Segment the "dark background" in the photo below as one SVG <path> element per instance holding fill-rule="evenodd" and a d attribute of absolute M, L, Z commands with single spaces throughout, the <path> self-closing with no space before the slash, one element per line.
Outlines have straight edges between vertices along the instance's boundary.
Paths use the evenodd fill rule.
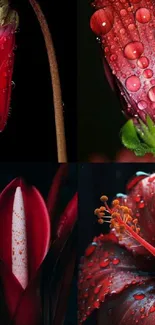
<path fill-rule="evenodd" d="M 78 149 L 79 161 L 88 161 L 89 156 L 95 153 L 105 155 L 114 160 L 117 151 L 122 147 L 120 137 L 119 135 L 121 126 L 123 126 L 125 119 L 121 111 L 121 106 L 119 100 L 114 92 L 112 91 L 104 74 L 101 51 L 100 46 L 96 40 L 94 33 L 90 30 L 90 18 L 94 10 L 90 4 L 94 1 L 88 0 L 78 0 L 78 52 L 77 56 L 78 64 Z"/>
<path fill-rule="evenodd" d="M 142 171 L 147 173 L 151 173 L 155 172 L 155 164 L 137 163 L 138 164 L 126 163 L 92 164 L 85 163 L 79 166 L 78 184 L 79 200 L 79 204 L 78 235 L 78 261 L 79 263 L 80 257 L 84 255 L 84 252 L 87 247 L 92 241 L 95 236 L 99 236 L 102 232 L 105 233 L 109 231 L 109 228 L 104 225 L 100 225 L 96 222 L 96 218 L 94 214 L 94 209 L 101 206 L 100 196 L 104 194 L 108 196 L 109 200 L 108 201 L 109 205 L 117 193 L 125 193 L 126 185 L 128 181 L 132 178 L 137 171 Z M 89 318 L 85 322 L 85 324 L 90 325 L 96 324 L 96 316 L 97 310 L 95 310 Z"/>
<path fill-rule="evenodd" d="M 48 60 L 42 33 L 38 21 L 28 0 L 10 0 L 11 6 L 18 12 L 20 21 L 18 32 L 16 36 L 17 49 L 15 51 L 15 62 L 13 80 L 15 83 L 15 87 L 12 92 L 11 108 L 11 116 L 4 131 L 0 136 L 0 156 L 3 161 L 9 160 L 24 161 L 57 161 L 53 100 L 49 70 Z M 76 80 L 76 42 L 75 38 L 76 22 L 76 14 L 73 15 L 74 7 L 69 0 L 63 1 L 38 0 L 47 19 L 51 31 L 56 52 L 60 75 L 62 88 L 62 94 L 64 105 L 64 112 L 68 152 L 69 162 L 76 161 Z M 71 29 L 73 33 L 73 38 L 70 33 Z"/>
<path fill-rule="evenodd" d="M 59 167 L 58 163 L 41 162 L 35 163 L 31 162 L 27 163 L 28 162 L 18 163 L 14 162 L 10 163 L 8 162 L 2 163 L 1 161 L 0 166 L 0 192 L 16 177 L 21 177 L 28 183 L 35 186 L 39 190 L 43 197 L 46 202 L 49 191 L 54 177 Z M 73 196 L 77 190 L 77 168 L 75 164 L 69 164 L 68 172 L 68 176 L 62 186 L 60 190 L 58 205 L 56 214 L 59 210 L 59 216 L 63 212 L 66 206 Z M 68 308 L 66 316 L 65 325 L 76 325 L 77 321 L 77 305 L 76 301 L 77 293 L 77 270 L 75 269 L 69 300 L 68 303 Z"/>

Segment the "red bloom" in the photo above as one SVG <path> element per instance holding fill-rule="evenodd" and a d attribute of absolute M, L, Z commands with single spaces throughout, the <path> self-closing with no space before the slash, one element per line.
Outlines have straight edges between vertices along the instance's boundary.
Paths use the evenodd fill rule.
<path fill-rule="evenodd" d="M 96 309 L 98 309 L 97 314 L 98 323 L 104 325 L 120 325 L 124 324 L 131 325 L 138 324 L 153 325 L 155 321 L 155 293 L 154 289 L 155 281 L 154 265 L 155 259 L 155 238 L 154 234 L 155 224 L 155 174 L 148 177 L 140 173 L 137 177 L 131 180 L 127 187 L 128 195 L 118 195 L 117 199 L 112 202 L 112 209 L 108 207 L 106 202 L 104 206 L 94 212 L 98 215 L 99 220 L 105 221 L 111 219 L 111 232 L 107 235 L 101 235 L 93 240 L 92 244 L 88 247 L 86 251 L 80 267 L 79 284 L 79 314 L 80 322 L 82 322 Z M 112 215 L 107 216 L 103 213 L 107 211 Z M 107 197 L 103 197 L 102 200 L 106 201 Z"/>
<path fill-rule="evenodd" d="M 2 0 L 0 6 L 0 132 L 3 131 L 7 121 L 9 110 L 10 101 L 11 93 L 12 78 L 14 58 L 15 36 L 15 31 L 17 27 L 18 21 L 17 13 L 12 10 L 10 10 L 8 5 L 8 1 L 4 0 Z"/>
<path fill-rule="evenodd" d="M 131 117 L 136 127 L 136 130 L 141 139 L 144 141 L 146 146 L 142 146 L 141 150 L 145 148 L 145 152 L 149 152 L 147 146 L 153 149 L 155 146 L 154 132 L 150 127 L 150 117 L 155 123 L 155 85 L 154 52 L 155 48 L 154 27 L 155 22 L 154 9 L 155 9 L 153 0 L 148 1 L 132 0 L 129 2 L 125 0 L 114 1 L 112 0 L 95 0 L 93 4 L 96 10 L 91 19 L 91 29 L 100 37 L 105 59 L 105 72 L 113 88 L 117 85 L 124 99 L 123 103 L 127 117 Z M 125 146 L 130 149 L 135 150 L 131 144 L 131 139 L 138 148 L 138 141 L 130 124 L 126 125 L 127 130 L 123 129 L 126 137 L 122 139 Z M 141 151 L 141 156 L 145 153 Z M 127 142 L 130 138 L 130 144 Z M 112 73 L 115 78 L 110 74 Z M 130 134 L 127 134 L 130 130 Z"/>

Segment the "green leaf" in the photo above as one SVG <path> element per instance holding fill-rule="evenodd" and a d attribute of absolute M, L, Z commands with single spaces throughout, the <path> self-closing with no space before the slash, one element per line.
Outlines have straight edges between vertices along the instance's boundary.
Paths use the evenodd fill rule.
<path fill-rule="evenodd" d="M 148 114 L 146 118 L 147 125 L 152 136 L 155 137 L 155 125 L 153 121 L 152 120 Z"/>
<path fill-rule="evenodd" d="M 121 136 L 123 145 L 129 149 L 134 150 L 141 145 L 140 140 L 137 135 L 137 133 L 134 124 L 132 120 L 128 120 L 122 128 L 121 131 Z"/>

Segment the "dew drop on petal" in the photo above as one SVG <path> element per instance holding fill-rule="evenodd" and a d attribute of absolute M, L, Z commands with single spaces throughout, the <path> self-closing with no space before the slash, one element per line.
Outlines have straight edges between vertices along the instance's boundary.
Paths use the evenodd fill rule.
<path fill-rule="evenodd" d="M 109 7 L 108 7 L 104 9 L 100 9 L 95 12 L 92 16 L 90 20 L 90 26 L 94 33 L 98 35 L 104 35 L 108 33 L 112 28 L 113 27 L 114 19 L 112 11 Z"/>
<path fill-rule="evenodd" d="M 129 24 L 128 27 L 129 30 L 132 31 L 135 29 L 135 25 L 133 24 Z"/>
<path fill-rule="evenodd" d="M 100 262 L 100 267 L 102 267 L 100 268 L 105 267 L 109 265 L 109 259 L 104 259 L 104 260 Z"/>
<path fill-rule="evenodd" d="M 154 86 L 151 88 L 150 89 L 148 93 L 148 96 L 151 101 L 154 102 L 155 102 L 155 86 Z"/>
<path fill-rule="evenodd" d="M 116 61 L 117 59 L 117 55 L 116 54 L 112 54 L 110 57 L 111 62 L 112 61 Z"/>
<path fill-rule="evenodd" d="M 137 10 L 136 13 L 136 20 L 141 23 L 146 23 L 150 21 L 151 17 L 150 11 L 146 8 L 141 8 Z"/>
<path fill-rule="evenodd" d="M 140 80 L 136 75 L 135 77 L 134 75 L 126 79 L 126 83 L 125 83 L 128 90 L 132 92 L 135 92 L 139 90 L 141 86 Z"/>
<path fill-rule="evenodd" d="M 136 42 L 131 42 L 126 45 L 124 50 L 124 54 L 127 59 L 134 60 L 139 58 L 143 52 L 144 51 L 144 47 L 142 43 L 140 42 L 134 41 Z"/>
<path fill-rule="evenodd" d="M 155 305 L 152 305 L 149 310 L 150 313 L 155 312 Z"/>
<path fill-rule="evenodd" d="M 143 100 L 142 100 L 138 102 L 138 108 L 141 110 L 145 110 L 147 107 L 147 103 Z M 140 198 L 138 198 L 139 202 L 140 200 Z M 135 201 L 138 202 L 137 200 Z"/>
<path fill-rule="evenodd" d="M 149 63 L 149 61 L 147 57 L 143 56 L 142 57 L 138 59 L 137 64 L 139 68 L 144 69 L 148 67 Z"/>
<path fill-rule="evenodd" d="M 135 300 L 141 300 L 145 298 L 145 295 L 143 294 L 136 294 L 133 296 Z"/>
<path fill-rule="evenodd" d="M 115 265 L 117 265 L 121 262 L 120 261 L 118 258 L 114 258 L 112 262 L 114 266 Z"/>
<path fill-rule="evenodd" d="M 127 13 L 126 9 L 121 9 L 120 11 L 120 15 L 124 17 L 125 15 L 126 17 Z"/>
<path fill-rule="evenodd" d="M 148 79 L 152 77 L 153 75 L 153 71 L 150 69 L 146 69 L 145 71 L 144 69 L 143 76 Z"/>

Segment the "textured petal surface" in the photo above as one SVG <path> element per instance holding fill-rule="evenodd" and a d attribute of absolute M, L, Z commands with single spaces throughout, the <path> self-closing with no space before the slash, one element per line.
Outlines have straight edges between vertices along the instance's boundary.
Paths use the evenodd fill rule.
<path fill-rule="evenodd" d="M 7 121 L 9 111 L 10 99 L 11 95 L 12 75 L 13 71 L 14 55 L 13 50 L 14 52 L 15 42 L 15 26 L 13 25 L 9 25 L 4 27 L 0 27 L 0 131 L 3 131 Z"/>
<path fill-rule="evenodd" d="M 154 33 L 155 19 L 154 12 L 155 6 L 154 1 L 150 0 L 147 1 L 143 0 L 119 0 L 115 1 L 111 0 L 95 0 L 93 4 L 96 10 L 92 17 L 90 22 L 92 30 L 101 38 L 101 42 L 104 54 L 113 74 L 116 76 L 117 84 L 128 105 L 126 112 L 129 116 L 139 116 L 144 121 L 147 113 L 155 122 L 155 77 L 154 60 L 155 40 Z"/>
<path fill-rule="evenodd" d="M 91 245 L 86 249 L 84 258 L 82 259 L 80 267 L 79 280 L 79 319 L 81 323 L 91 314 L 93 310 L 100 307 L 102 302 L 104 302 L 106 297 L 115 296 L 125 290 L 130 286 L 137 285 L 150 281 L 150 277 L 147 272 L 141 272 L 137 270 L 138 261 L 128 252 L 120 247 L 117 243 L 117 238 L 112 234 L 108 235 L 102 235 L 99 237 L 94 239 Z"/>

